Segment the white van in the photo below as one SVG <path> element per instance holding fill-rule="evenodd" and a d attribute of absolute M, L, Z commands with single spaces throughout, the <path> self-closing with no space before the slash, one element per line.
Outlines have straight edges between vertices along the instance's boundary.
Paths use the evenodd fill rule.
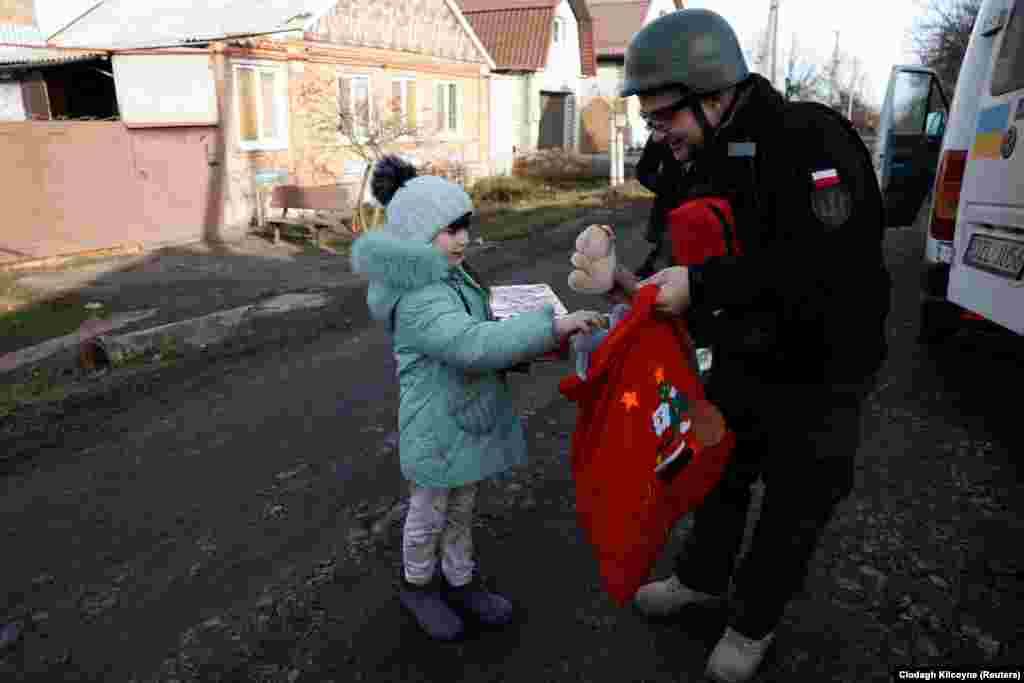
<path fill-rule="evenodd" d="M 1024 0 L 984 0 L 968 45 L 944 131 L 928 224 L 922 287 L 922 341 L 938 341 L 979 317 L 1024 335 L 1024 153 L 1017 141 L 1024 128 Z M 924 125 L 941 134 L 943 118 L 926 98 L 922 85 L 910 99 L 909 111 L 924 112 Z M 892 145 L 880 136 L 879 157 L 891 153 Z M 886 195 L 887 206 L 899 206 L 898 185 L 892 196 Z M 894 81 L 911 79 L 912 72 L 894 72 Z M 920 76 L 929 79 L 928 92 L 938 83 L 933 74 Z M 893 112 L 889 113 L 889 125 L 897 122 Z"/>

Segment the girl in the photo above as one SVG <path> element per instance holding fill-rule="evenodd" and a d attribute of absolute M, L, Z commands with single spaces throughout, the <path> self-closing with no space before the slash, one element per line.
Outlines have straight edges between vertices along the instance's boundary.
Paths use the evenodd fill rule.
<path fill-rule="evenodd" d="M 505 625 L 512 619 L 512 605 L 506 598 L 488 591 L 476 577 L 471 533 L 477 482 L 526 462 L 525 439 L 503 371 L 556 348 L 573 333 L 591 331 L 598 323 L 598 314 L 586 311 L 555 318 L 551 306 L 498 322 L 492 319 L 487 287 L 464 261 L 473 206 L 463 188 L 435 175 L 418 177 L 413 166 L 391 155 L 377 162 L 371 192 L 386 208 L 386 226 L 356 240 L 352 250 L 353 270 L 369 277 L 368 305 L 374 319 L 385 322 L 391 332 L 400 388 L 399 424 L 401 473 L 411 482 L 411 496 L 403 534 L 404 577 L 399 599 L 431 637 L 448 641 L 461 635 L 464 623 L 453 607 L 489 625 Z"/>

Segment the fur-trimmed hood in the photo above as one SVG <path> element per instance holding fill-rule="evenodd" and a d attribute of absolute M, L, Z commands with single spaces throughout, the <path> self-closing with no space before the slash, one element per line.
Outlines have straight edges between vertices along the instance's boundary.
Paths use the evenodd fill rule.
<path fill-rule="evenodd" d="M 359 238 L 353 244 L 351 263 L 353 271 L 367 277 L 370 281 L 368 303 L 372 317 L 376 320 L 386 322 L 391 330 L 392 311 L 402 295 L 433 283 L 447 280 L 452 274 L 452 267 L 443 253 L 431 244 L 396 238 L 383 231 L 374 231 Z"/>

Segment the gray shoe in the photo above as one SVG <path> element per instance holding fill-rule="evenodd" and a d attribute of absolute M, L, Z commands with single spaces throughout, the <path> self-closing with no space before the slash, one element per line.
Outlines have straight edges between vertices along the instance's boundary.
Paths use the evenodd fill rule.
<path fill-rule="evenodd" d="M 449 587 L 445 594 L 445 598 L 449 604 L 471 614 L 482 623 L 489 626 L 503 626 L 509 624 L 512 620 L 514 609 L 510 601 L 500 595 L 488 591 L 479 578 L 474 578 L 470 583 L 459 587 Z"/>
<path fill-rule="evenodd" d="M 727 628 L 724 634 L 717 644 L 708 660 L 705 675 L 717 683 L 745 683 L 754 677 L 774 638 L 774 633 L 769 633 L 759 641 L 749 638 L 731 628 Z"/>
<path fill-rule="evenodd" d="M 693 590 L 682 584 L 674 574 L 667 579 L 650 583 L 641 587 L 634 597 L 634 604 L 640 612 L 649 617 L 667 617 L 677 612 L 687 605 L 710 605 L 722 601 L 722 597 Z"/>
<path fill-rule="evenodd" d="M 464 628 L 462 620 L 441 597 L 440 588 L 435 580 L 423 587 L 403 580 L 399 595 L 400 603 L 412 613 L 422 629 L 433 639 L 445 641 L 455 640 L 463 634 Z"/>

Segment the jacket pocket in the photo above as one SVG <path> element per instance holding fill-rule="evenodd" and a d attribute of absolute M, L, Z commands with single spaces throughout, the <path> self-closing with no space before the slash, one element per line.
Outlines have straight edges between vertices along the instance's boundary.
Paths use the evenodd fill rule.
<path fill-rule="evenodd" d="M 476 375 L 457 371 L 453 376 L 448 402 L 448 412 L 460 429 L 471 434 L 485 434 L 492 431 L 497 421 L 498 412 L 499 388 L 496 375 L 492 374 Z"/>

